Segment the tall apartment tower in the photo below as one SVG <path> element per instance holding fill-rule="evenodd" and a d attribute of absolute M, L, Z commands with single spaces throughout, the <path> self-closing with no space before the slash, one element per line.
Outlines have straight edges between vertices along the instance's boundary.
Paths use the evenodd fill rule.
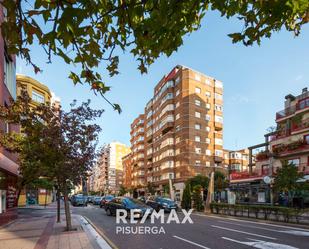
<path fill-rule="evenodd" d="M 94 182 L 95 190 L 100 191 L 107 193 L 117 193 L 121 185 L 123 185 L 123 171 L 122 158 L 130 153 L 130 148 L 123 144 L 119 142 L 111 142 L 110 144 L 106 145 L 102 148 L 101 154 L 98 160 L 98 165 L 94 168 L 95 172 L 93 172 L 95 177 Z"/>
<path fill-rule="evenodd" d="M 131 138 L 130 143 L 131 141 L 131 153 L 132 151 L 131 158 L 131 184 L 133 188 L 139 188 L 145 185 L 146 184 L 145 173 L 145 152 L 144 125 L 145 125 L 144 118 L 145 118 L 143 114 L 141 114 L 135 119 L 131 125 L 131 133 L 130 131 Z"/>
<path fill-rule="evenodd" d="M 144 161 L 140 163 L 141 167 L 140 174 L 145 174 L 145 176 L 139 180 L 141 185 L 145 185 L 151 182 L 160 192 L 168 183 L 171 178 L 177 196 L 181 197 L 187 179 L 199 174 L 207 176 L 214 170 L 225 170 L 222 163 L 223 159 L 223 85 L 220 81 L 184 66 L 176 66 L 171 72 L 163 77 L 155 87 L 153 97 L 146 106 L 144 116 L 140 116 L 132 123 L 131 140 L 133 150 L 138 143 L 140 143 L 140 148 L 144 153 Z M 133 129 L 138 123 L 142 124 L 141 117 L 143 117 L 144 128 L 143 133 L 139 139 L 135 138 Z M 135 177 L 133 169 L 133 178 Z"/>

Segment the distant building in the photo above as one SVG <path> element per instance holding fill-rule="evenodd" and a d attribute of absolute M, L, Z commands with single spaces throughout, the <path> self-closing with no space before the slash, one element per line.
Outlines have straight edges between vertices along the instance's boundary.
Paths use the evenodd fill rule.
<path fill-rule="evenodd" d="M 237 172 L 246 171 L 248 170 L 249 160 L 249 151 L 248 149 L 234 150 L 226 150 L 225 148 L 224 153 L 224 163 L 225 167 L 229 169 L 230 172 Z"/>
<path fill-rule="evenodd" d="M 117 193 L 121 185 L 123 185 L 123 169 L 122 158 L 126 155 L 130 153 L 130 148 L 123 144 L 119 142 L 112 142 L 109 144 L 105 145 L 102 149 L 100 157 L 99 157 L 97 165 L 94 167 L 93 174 L 94 179 L 93 188 L 94 191 L 98 191 L 106 193 Z"/>
<path fill-rule="evenodd" d="M 43 104 L 47 104 L 51 105 L 52 104 L 60 106 L 60 99 L 53 95 L 47 86 L 34 79 L 31 77 L 24 75 L 18 74 L 16 75 L 17 89 L 17 96 L 20 96 L 24 89 L 28 94 L 31 99 L 30 105 L 34 107 Z M 53 191 L 48 190 L 38 188 L 40 189 L 24 189 L 21 193 L 18 202 L 18 206 L 22 206 L 34 204 L 44 205 L 46 200 L 46 204 L 52 203 L 53 198 Z"/>
<path fill-rule="evenodd" d="M 132 171 L 133 166 L 132 161 L 132 152 L 122 158 L 123 170 L 123 186 L 128 189 L 132 188 L 132 176 L 133 178 Z"/>

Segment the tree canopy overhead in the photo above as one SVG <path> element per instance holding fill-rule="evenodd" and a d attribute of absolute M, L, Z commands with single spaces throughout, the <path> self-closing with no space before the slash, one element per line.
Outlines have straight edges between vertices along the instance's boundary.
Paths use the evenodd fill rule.
<path fill-rule="evenodd" d="M 7 48 L 11 54 L 16 54 L 33 66 L 35 72 L 40 72 L 40 66 L 32 60 L 31 55 L 32 44 L 38 44 L 45 50 L 47 62 L 51 62 L 53 55 L 61 57 L 68 64 L 78 65 L 81 70 L 68 73 L 74 84 L 83 83 L 89 84 L 92 89 L 103 96 L 110 88 L 106 83 L 98 69 L 102 60 L 106 62 L 105 66 L 111 76 L 118 73 L 119 54 L 126 50 L 133 54 L 139 63 L 138 68 L 142 73 L 147 72 L 147 67 L 155 61 L 161 54 L 169 56 L 182 45 L 184 36 L 200 28 L 202 18 L 208 10 L 217 10 L 223 16 L 229 18 L 234 16 L 240 19 L 244 26 L 239 28 L 240 32 L 229 34 L 233 42 L 242 42 L 246 45 L 260 44 L 262 38 L 271 36 L 271 34 L 284 28 L 298 36 L 303 25 L 309 21 L 309 0 L 303 0 L 159 0 L 42 0 L 2 0 L 1 5 L 5 7 L 7 12 L 5 20 L 1 25 L 3 35 L 7 43 Z M 119 105 L 111 103 L 116 110 L 120 111 Z"/>

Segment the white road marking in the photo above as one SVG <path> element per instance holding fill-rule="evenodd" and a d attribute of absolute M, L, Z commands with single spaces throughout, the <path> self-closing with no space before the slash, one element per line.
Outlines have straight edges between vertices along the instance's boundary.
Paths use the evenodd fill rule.
<path fill-rule="evenodd" d="M 209 215 L 207 216 L 206 215 L 194 214 L 195 215 L 207 217 L 211 217 L 211 218 L 229 220 L 240 222 L 249 223 L 264 225 L 269 226 L 285 228 L 293 229 L 298 230 L 305 231 L 309 232 L 309 230 L 307 229 L 306 229 L 295 227 L 283 225 L 279 225 L 267 223 L 261 222 L 248 221 L 248 220 L 237 219 L 226 217 L 218 217 Z"/>
<path fill-rule="evenodd" d="M 183 238 L 179 237 L 175 235 L 173 237 L 181 240 L 191 244 L 197 246 L 201 248 L 207 249 L 211 249 L 209 248 L 199 244 Z"/>
<path fill-rule="evenodd" d="M 231 241 L 237 243 L 250 246 L 255 248 L 264 249 L 299 249 L 297 248 L 292 246 L 276 243 L 259 240 L 250 239 L 248 240 L 252 240 L 255 242 L 246 242 L 240 241 L 233 239 L 225 237 L 222 237 L 223 239 Z"/>
<path fill-rule="evenodd" d="M 276 230 L 268 228 L 261 227 L 241 224 L 233 223 L 234 222 L 218 221 L 221 223 L 229 224 L 239 226 L 258 229 L 269 231 L 281 233 L 291 234 L 301 236 L 309 236 L 309 230 L 308 232 L 304 231 L 292 230 Z"/>
<path fill-rule="evenodd" d="M 266 236 L 257 234 L 255 234 L 243 231 L 229 228 L 223 227 L 212 225 L 211 226 L 213 227 L 225 230 L 232 231 L 245 234 L 252 235 L 258 237 L 260 237 L 268 239 L 277 240 L 276 238 Z"/>

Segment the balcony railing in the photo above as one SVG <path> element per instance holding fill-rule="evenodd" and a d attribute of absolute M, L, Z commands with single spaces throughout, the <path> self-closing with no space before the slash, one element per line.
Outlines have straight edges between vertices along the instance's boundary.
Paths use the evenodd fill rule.
<path fill-rule="evenodd" d="M 309 128 L 309 118 L 307 119 L 300 121 L 302 122 L 297 123 L 293 123 L 292 125 L 292 129 L 291 131 L 293 132 L 301 130 L 308 128 Z"/>
<path fill-rule="evenodd" d="M 283 110 L 276 113 L 276 118 L 277 120 L 288 116 L 294 114 L 296 110 L 296 106 L 293 106 L 289 107 Z"/>
<path fill-rule="evenodd" d="M 288 116 L 293 114 L 297 111 L 303 110 L 309 107 L 309 99 L 307 96 L 306 98 L 299 100 L 297 104 L 293 106 L 287 108 L 283 110 L 276 113 L 276 118 L 277 120 Z"/>

